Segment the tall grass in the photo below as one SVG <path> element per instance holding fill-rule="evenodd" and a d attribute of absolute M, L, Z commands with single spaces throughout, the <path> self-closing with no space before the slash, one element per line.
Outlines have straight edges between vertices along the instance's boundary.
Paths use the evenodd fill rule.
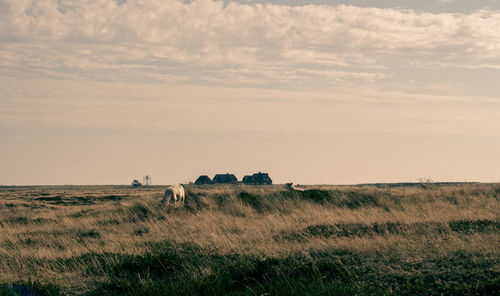
<path fill-rule="evenodd" d="M 187 196 L 184 205 L 169 206 L 160 202 L 164 187 L 131 188 L 116 186 L 92 186 L 12 187 L 0 188 L 0 295 L 9 295 L 16 286 L 33 288 L 43 294 L 49 295 L 154 295 L 197 294 L 212 295 L 229 294 L 260 295 L 265 293 L 301 295 L 305 294 L 428 295 L 433 294 L 494 295 L 499 291 L 500 199 L 500 186 L 493 184 L 464 184 L 460 185 L 437 185 L 427 189 L 414 186 L 377 187 L 373 186 L 310 186 L 305 192 L 289 191 L 280 185 L 266 186 L 231 185 L 211 186 L 186 186 Z"/>

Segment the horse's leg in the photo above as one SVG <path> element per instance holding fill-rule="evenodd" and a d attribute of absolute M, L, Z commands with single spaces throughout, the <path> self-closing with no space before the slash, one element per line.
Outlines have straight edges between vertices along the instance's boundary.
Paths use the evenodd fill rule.
<path fill-rule="evenodd" d="M 177 197 L 176 200 L 179 204 L 182 200 L 182 197 L 180 193 L 177 193 Z"/>

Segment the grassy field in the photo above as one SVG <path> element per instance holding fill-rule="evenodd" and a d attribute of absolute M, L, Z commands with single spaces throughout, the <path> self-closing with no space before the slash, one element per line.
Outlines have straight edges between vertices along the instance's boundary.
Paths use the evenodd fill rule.
<path fill-rule="evenodd" d="M 310 186 L 305 192 L 290 192 L 280 185 L 264 186 L 229 185 L 225 186 L 187 186 L 187 198 L 183 207 L 160 204 L 164 187 L 80 186 L 0 187 L 0 295 L 16 295 L 15 291 L 34 290 L 43 295 L 341 295 L 500 295 L 500 184 L 427 185 L 429 186 Z"/>

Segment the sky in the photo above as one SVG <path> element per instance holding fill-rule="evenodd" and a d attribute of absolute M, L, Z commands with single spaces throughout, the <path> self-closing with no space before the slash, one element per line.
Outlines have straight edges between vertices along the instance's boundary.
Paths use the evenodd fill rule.
<path fill-rule="evenodd" d="M 385 182 L 415 182 L 419 178 L 430 178 L 435 181 L 465 181 L 500 182 L 500 0 L 353 0 L 227 1 L 199 0 L 0 0 L 0 185 L 71 184 L 127 184 L 148 174 L 156 185 L 193 181 L 201 174 L 233 173 L 239 178 L 258 171 L 268 172 L 275 183 L 324 184 L 347 184 Z"/>

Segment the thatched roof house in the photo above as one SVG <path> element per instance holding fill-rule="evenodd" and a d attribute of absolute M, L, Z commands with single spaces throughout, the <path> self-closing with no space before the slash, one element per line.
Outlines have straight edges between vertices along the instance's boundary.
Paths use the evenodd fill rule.
<path fill-rule="evenodd" d="M 202 185 L 209 184 L 213 184 L 212 180 L 206 175 L 203 175 L 199 176 L 197 180 L 195 182 L 196 185 Z"/>
<path fill-rule="evenodd" d="M 245 176 L 242 181 L 243 183 L 251 185 L 270 185 L 272 184 L 272 180 L 269 176 L 268 173 L 264 173 L 258 172 L 260 173 L 256 173 L 250 176 L 250 175 Z"/>
<path fill-rule="evenodd" d="M 238 181 L 235 175 L 233 174 L 225 173 L 227 174 L 216 174 L 213 179 L 213 183 L 215 184 L 220 183 L 237 183 Z"/>
<path fill-rule="evenodd" d="M 253 184 L 253 176 L 249 175 L 247 175 L 243 177 L 242 182 L 242 183 L 247 184 Z"/>

